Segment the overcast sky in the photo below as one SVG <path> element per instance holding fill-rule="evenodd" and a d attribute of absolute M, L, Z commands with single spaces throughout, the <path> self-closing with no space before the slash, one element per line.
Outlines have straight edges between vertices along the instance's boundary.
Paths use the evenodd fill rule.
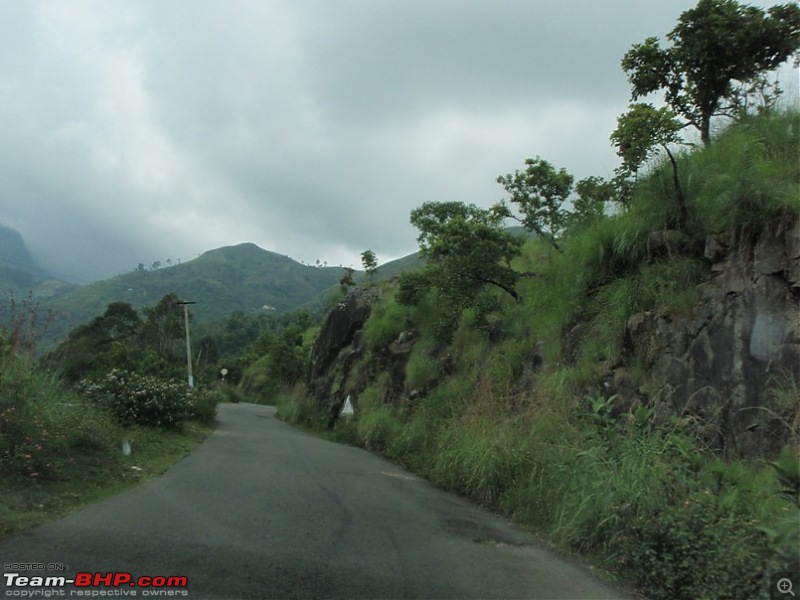
<path fill-rule="evenodd" d="M 626 49 L 650 35 L 664 37 L 691 0 L 0 0 L 0 222 L 18 230 L 41 265 L 66 278 L 83 283 L 130 270 L 140 262 L 189 260 L 212 248 L 249 241 L 302 261 L 360 266 L 360 252 L 370 247 L 382 262 L 416 251 L 416 231 L 408 224 L 409 211 L 426 201 L 460 200 L 486 206 L 504 197 L 495 177 L 523 167 L 524 158 L 538 155 L 579 177 L 608 176 L 619 163 L 607 139 L 627 106 L 630 89 L 618 64 Z"/>

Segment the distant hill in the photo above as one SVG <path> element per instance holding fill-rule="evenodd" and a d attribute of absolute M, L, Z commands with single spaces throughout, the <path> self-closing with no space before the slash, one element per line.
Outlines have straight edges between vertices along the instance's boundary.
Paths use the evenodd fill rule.
<path fill-rule="evenodd" d="M 108 304 L 115 301 L 129 302 L 136 309 L 156 304 L 165 294 L 173 292 L 183 299 L 197 302 L 193 309 L 195 322 L 206 322 L 222 319 L 237 311 L 249 314 L 265 311 L 281 312 L 294 310 L 337 283 L 342 275 L 342 268 L 305 266 L 283 255 L 264 250 L 251 242 L 212 250 L 191 261 L 168 267 L 152 270 L 137 270 L 105 280 L 76 288 L 46 304 L 53 316 L 52 326 L 56 337 L 63 335 L 69 327 L 86 322 L 104 312 Z"/>
<path fill-rule="evenodd" d="M 396 276 L 403 272 L 423 267 L 425 264 L 418 251 L 404 257 L 402 257 L 378 266 L 378 272 L 377 274 L 379 279 L 388 279 Z"/>
<path fill-rule="evenodd" d="M 37 266 L 27 249 L 21 235 L 13 229 L 0 225 L 0 292 L 5 298 L 10 294 L 20 297 L 31 294 L 41 313 L 48 315 L 48 326 L 43 340 L 46 344 L 63 338 L 70 328 L 89 321 L 104 312 L 109 303 L 117 301 L 127 302 L 137 309 L 156 304 L 164 295 L 173 292 L 180 297 L 197 303 L 193 308 L 195 322 L 210 322 L 224 319 L 236 312 L 255 314 L 262 312 L 285 312 L 299 309 L 314 310 L 324 307 L 326 300 L 337 287 L 343 273 L 342 267 L 316 267 L 301 264 L 284 255 L 265 250 L 252 243 L 247 243 L 210 250 L 192 261 L 156 269 L 140 269 L 87 285 L 79 286 L 57 280 Z M 377 280 L 390 279 L 405 271 L 421 268 L 424 264 L 417 252 L 378 266 Z M 0 305 L 0 327 L 7 326 L 9 309 Z M 364 277 L 363 271 L 355 271 L 356 281 Z"/>
<path fill-rule="evenodd" d="M 29 253 L 22 237 L 18 231 L 6 226 L 0 224 L 0 263 L 17 268 L 33 270 L 37 268 L 35 262 Z"/>
<path fill-rule="evenodd" d="M 71 286 L 67 283 L 55 280 L 49 273 L 39 267 L 29 252 L 23 238 L 19 232 L 7 226 L 0 225 L 0 303 L 4 304 L 10 296 L 25 297 L 31 293 L 35 299 L 52 296 Z M 0 304 L 0 326 L 4 325 L 2 318 L 6 307 Z"/>
<path fill-rule="evenodd" d="M 406 256 L 378 265 L 375 281 L 377 282 L 389 280 L 400 275 L 401 273 L 423 268 L 426 264 L 419 252 L 415 252 Z M 302 308 L 311 311 L 320 310 L 324 308 L 325 304 L 325 299 L 334 291 L 337 286 L 331 286 L 303 305 Z M 521 226 L 507 227 L 507 231 L 513 234 L 527 238 L 531 238 L 536 237 L 536 234 L 531 232 Z M 364 271 L 356 271 L 355 278 L 356 282 L 361 282 L 365 276 Z M 340 268 L 339 273 L 343 272 Z"/>
<path fill-rule="evenodd" d="M 382 281 L 389 280 L 403 272 L 423 267 L 424 263 L 421 258 L 418 252 L 378 265 L 378 268 L 375 279 L 376 283 Z M 344 272 L 342 268 L 337 269 L 339 276 L 334 284 L 324 290 L 298 308 L 301 308 L 310 312 L 325 310 L 326 302 L 329 297 L 339 289 L 339 280 Z M 355 271 L 354 280 L 361 285 L 365 276 L 364 271 Z"/>

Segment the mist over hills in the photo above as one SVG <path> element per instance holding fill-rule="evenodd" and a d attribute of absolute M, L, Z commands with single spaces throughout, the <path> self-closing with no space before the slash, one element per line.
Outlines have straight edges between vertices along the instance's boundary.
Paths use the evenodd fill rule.
<path fill-rule="evenodd" d="M 19 232 L 0 223 L 0 288 L 3 292 L 16 294 L 29 292 L 46 280 L 52 277 L 39 267 L 29 252 L 23 238 Z"/>
<path fill-rule="evenodd" d="M 0 224 L 0 263 L 23 268 L 36 268 L 35 262 L 29 253 L 24 241 L 19 232 L 9 227 Z"/>

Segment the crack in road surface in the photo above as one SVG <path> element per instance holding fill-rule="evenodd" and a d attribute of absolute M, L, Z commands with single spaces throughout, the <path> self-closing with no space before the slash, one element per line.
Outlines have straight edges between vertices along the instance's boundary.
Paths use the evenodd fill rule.
<path fill-rule="evenodd" d="M 5 566 L 14 563 L 42 568 L 15 571 L 22 577 L 47 576 L 74 577 L 76 573 L 127 573 L 133 577 L 186 576 L 189 585 L 184 589 L 130 587 L 64 588 L 67 597 L 76 597 L 75 592 L 123 592 L 128 596 L 170 591 L 190 599 L 339 598 L 560 598 L 589 599 L 630 597 L 577 563 L 553 553 L 533 535 L 365 451 L 321 440 L 274 419 L 274 408 L 247 404 L 220 405 L 218 428 L 194 452 L 162 476 L 54 522 L 0 541 L 0 558 Z M 35 589 L 16 585 L 23 580 L 4 577 L 0 584 L 3 599 L 11 593 Z"/>

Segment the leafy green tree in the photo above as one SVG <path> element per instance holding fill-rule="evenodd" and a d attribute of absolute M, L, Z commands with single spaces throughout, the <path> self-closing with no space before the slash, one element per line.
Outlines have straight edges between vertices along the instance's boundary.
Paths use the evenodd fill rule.
<path fill-rule="evenodd" d="M 203 366 L 213 366 L 217 364 L 221 357 L 217 338 L 209 335 L 206 335 L 199 338 L 197 345 L 198 362 Z"/>
<path fill-rule="evenodd" d="M 415 270 L 405 271 L 400 274 L 398 280 L 398 290 L 396 296 L 397 302 L 403 305 L 410 306 L 414 306 L 419 305 L 427 293 L 433 286 L 433 281 L 431 275 L 427 269 Z"/>
<path fill-rule="evenodd" d="M 649 104 L 637 103 L 631 105 L 630 110 L 618 118 L 617 127 L 610 137 L 611 141 L 618 147 L 618 151 L 623 161 L 623 169 L 635 174 L 640 167 L 660 149 L 666 153 L 671 164 L 678 211 L 678 216 L 675 224 L 678 229 L 685 229 L 687 218 L 686 200 L 680 183 L 677 161 L 669 145 L 681 142 L 679 132 L 683 127 L 672 110 L 667 107 L 656 108 Z"/>
<path fill-rule="evenodd" d="M 571 193 L 574 178 L 562 168 L 557 171 L 550 163 L 540 157 L 525 160 L 526 167 L 524 171 L 497 177 L 497 182 L 501 184 L 510 195 L 510 201 L 517 206 L 522 216 L 518 217 L 503 203 L 497 204 L 494 210 L 503 218 L 508 217 L 520 222 L 525 228 L 548 240 L 558 252 L 563 251 L 556 240 L 565 224 L 567 212 L 561 207 Z"/>
<path fill-rule="evenodd" d="M 573 211 L 566 217 L 567 229 L 579 229 L 604 218 L 606 203 L 618 201 L 617 190 L 613 181 L 607 181 L 600 177 L 590 176 L 578 182 L 575 186 L 575 191 L 577 198 L 572 201 Z"/>
<path fill-rule="evenodd" d="M 249 344 L 256 340 L 265 328 L 259 320 L 246 315 L 241 311 L 236 311 L 230 315 L 225 322 L 221 332 L 219 333 L 218 346 L 222 357 L 229 357 L 236 356 L 242 353 Z"/>
<path fill-rule="evenodd" d="M 766 12 L 759 8 L 739 4 L 736 0 L 700 0 L 695 8 L 682 12 L 676 27 L 666 36 L 672 46 L 662 49 L 657 37 L 649 37 L 643 43 L 634 45 L 623 57 L 622 66 L 632 87 L 632 99 L 636 100 L 663 89 L 667 104 L 690 125 L 697 128 L 705 145 L 710 142 L 710 126 L 713 116 L 729 114 L 736 87 L 733 82 L 750 83 L 784 62 L 800 49 L 800 8 L 795 4 L 775 5 Z"/>
<path fill-rule="evenodd" d="M 126 339 L 130 338 L 135 334 L 141 323 L 140 317 L 138 313 L 129 303 L 121 302 L 113 302 L 108 305 L 102 319 L 103 319 L 104 327 L 109 337 L 113 339 Z"/>
<path fill-rule="evenodd" d="M 378 261 L 376 255 L 372 250 L 368 249 L 361 253 L 362 264 L 365 270 L 365 272 L 370 283 L 372 283 L 374 276 L 377 272 Z"/>
<path fill-rule="evenodd" d="M 140 316 L 129 304 L 122 302 L 114 302 L 109 304 L 104 314 L 95 318 L 88 323 L 76 327 L 52 354 L 48 356 L 48 361 L 57 360 L 66 378 L 71 381 L 77 381 L 89 375 L 105 371 L 110 364 L 123 368 L 131 368 L 135 362 L 136 346 L 133 341 L 141 324 Z"/>
<path fill-rule="evenodd" d="M 272 381 L 282 385 L 289 386 L 301 380 L 304 375 L 307 357 L 304 352 L 302 344 L 303 340 L 302 333 L 296 328 L 292 327 L 286 330 L 274 339 L 269 354 L 268 373 Z"/>
<path fill-rule="evenodd" d="M 354 269 L 350 267 L 345 267 L 343 275 L 339 282 L 341 289 L 343 293 L 347 293 L 347 291 L 355 285 L 354 277 Z"/>
<path fill-rule="evenodd" d="M 185 329 L 183 309 L 177 305 L 181 300 L 175 293 L 167 293 L 155 306 L 143 308 L 145 319 L 139 331 L 139 339 L 142 344 L 155 352 L 156 356 L 163 361 L 169 362 L 185 355 Z"/>
<path fill-rule="evenodd" d="M 502 228 L 503 212 L 496 210 L 488 210 L 458 202 L 427 202 L 411 212 L 411 222 L 420 232 L 418 239 L 422 257 L 427 259 L 430 269 L 437 271 L 435 276 L 429 274 L 427 280 L 442 288 L 467 292 L 486 285 L 498 287 L 519 302 L 520 298 L 514 286 L 521 274 L 512 268 L 511 262 L 520 252 L 522 240 Z"/>

